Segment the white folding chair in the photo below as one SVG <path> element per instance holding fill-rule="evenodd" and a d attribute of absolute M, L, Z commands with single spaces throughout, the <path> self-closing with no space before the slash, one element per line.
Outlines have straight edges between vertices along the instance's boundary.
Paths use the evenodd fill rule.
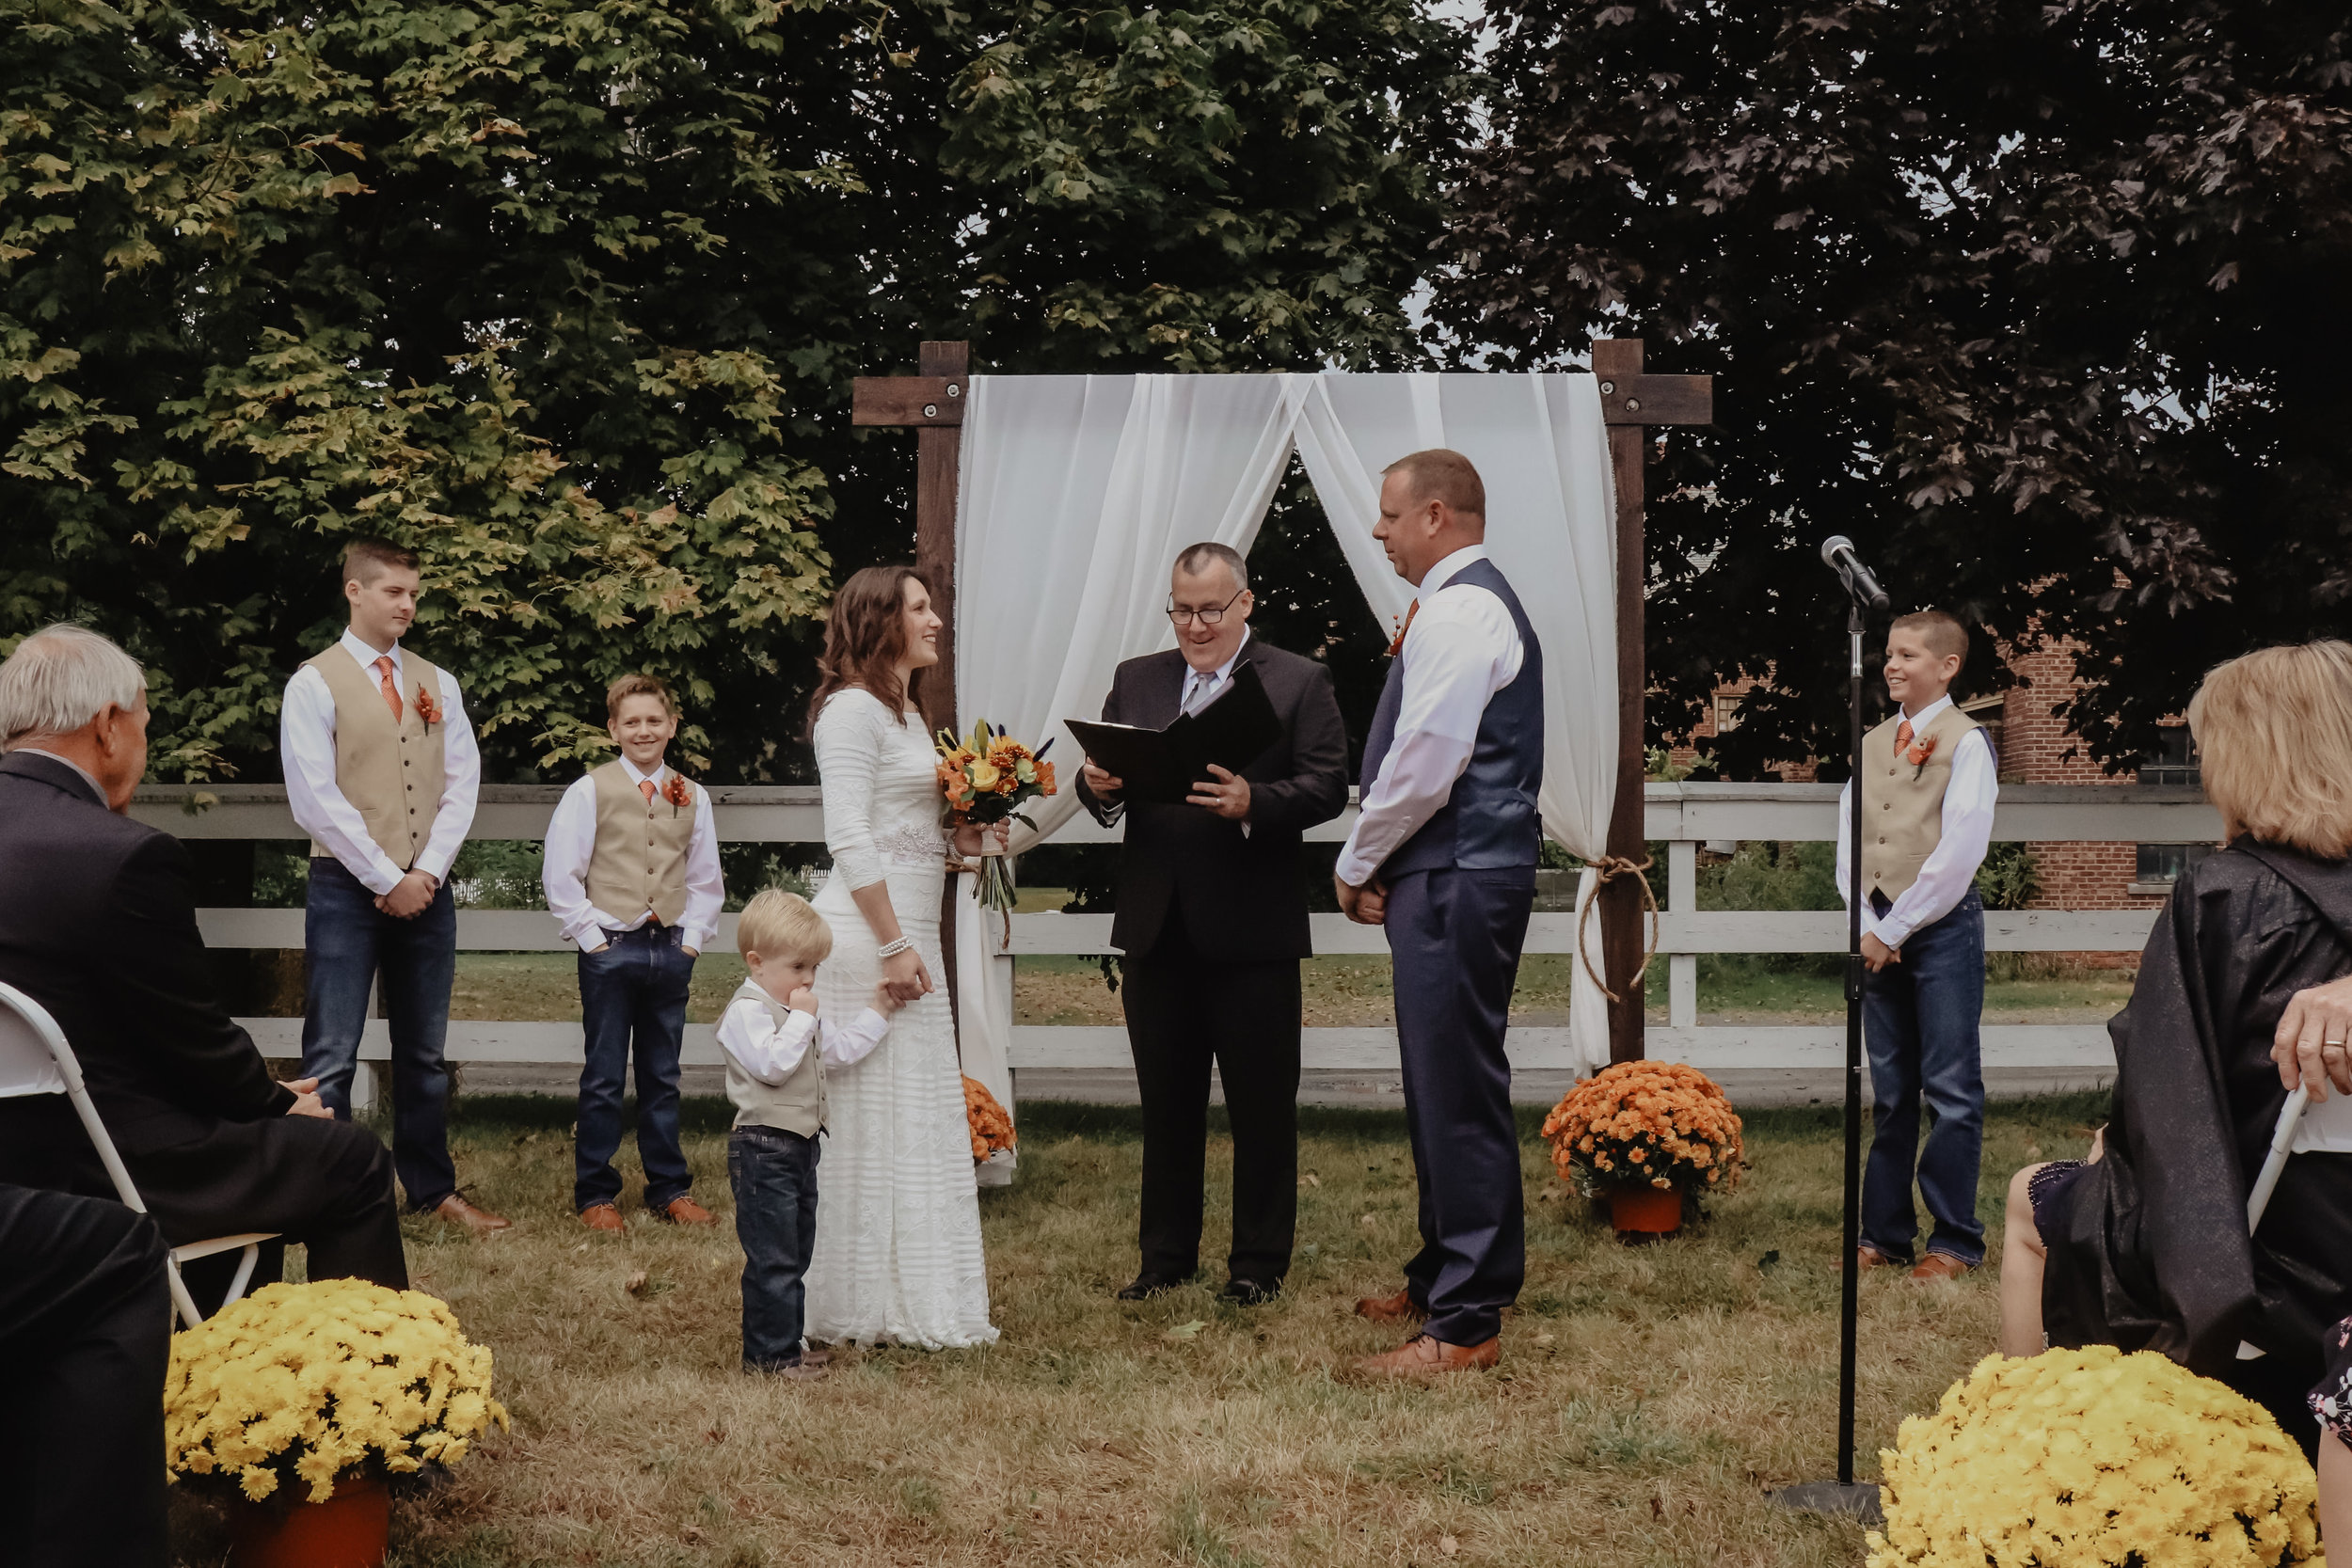
<path fill-rule="evenodd" d="M 2258 1228 L 2288 1160 L 2292 1154 L 2314 1152 L 2352 1153 L 2352 1097 L 2336 1094 L 2312 1110 L 2308 1086 L 2298 1086 L 2287 1099 L 2277 1120 L 2265 1159 L 2249 1193 L 2247 1208 L 2249 1234 Z M 2266 1353 L 2243 1340 L 2236 1354 L 2242 1360 L 2258 1358 Z"/>
<path fill-rule="evenodd" d="M 122 1202 L 136 1212 L 147 1211 L 87 1090 L 76 1056 L 52 1016 L 40 1004 L 14 988 L 0 983 L 0 1098 L 44 1094 L 65 1094 L 77 1114 Z M 275 1239 L 276 1233 L 248 1233 L 190 1243 L 172 1249 L 168 1255 L 168 1287 L 178 1313 L 189 1328 L 203 1321 L 180 1275 L 183 1263 L 241 1247 L 244 1254 L 222 1305 L 241 1298 L 257 1265 L 261 1243 Z"/>

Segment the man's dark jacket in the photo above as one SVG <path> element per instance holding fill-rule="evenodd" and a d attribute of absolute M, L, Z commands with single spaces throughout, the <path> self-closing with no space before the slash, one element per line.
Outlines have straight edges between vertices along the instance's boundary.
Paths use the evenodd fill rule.
<path fill-rule="evenodd" d="M 1299 848 L 1303 831 L 1339 816 L 1347 802 L 1347 738 L 1327 668 L 1273 646 L 1252 634 L 1237 657 L 1232 674 L 1253 668 L 1281 725 L 1281 737 L 1241 774 L 1252 785 L 1248 830 L 1204 808 L 1183 803 L 1136 802 L 1126 806 L 1127 824 L 1111 942 L 1130 956 L 1148 953 L 1158 941 L 1171 910 L 1182 911 L 1184 932 L 1202 958 L 1222 963 L 1305 958 L 1312 953 Z M 1102 714 L 1103 721 L 1158 729 L 1177 719 L 1190 666 L 1174 649 L 1121 662 Z M 1120 808 L 1096 799 L 1080 779 L 1080 802 L 1105 826 L 1117 820 Z"/>

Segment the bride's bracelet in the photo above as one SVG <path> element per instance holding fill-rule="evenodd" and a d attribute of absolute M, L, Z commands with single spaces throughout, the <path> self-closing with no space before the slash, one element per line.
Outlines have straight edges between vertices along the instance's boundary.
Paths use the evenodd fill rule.
<path fill-rule="evenodd" d="M 903 936 L 878 948 L 878 956 L 885 959 L 913 949 L 915 945 L 911 938 Z"/>

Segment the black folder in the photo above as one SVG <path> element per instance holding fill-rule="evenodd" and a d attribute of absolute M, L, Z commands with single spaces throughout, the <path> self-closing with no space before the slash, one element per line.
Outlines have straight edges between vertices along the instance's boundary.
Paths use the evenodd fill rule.
<path fill-rule="evenodd" d="M 1123 782 L 1122 799 L 1133 801 L 1183 802 L 1196 782 L 1211 780 L 1211 763 L 1239 774 L 1280 737 L 1281 726 L 1254 668 L 1245 663 L 1236 671 L 1224 691 L 1198 713 L 1182 715 L 1163 730 L 1073 719 L 1064 721 L 1090 760 Z"/>

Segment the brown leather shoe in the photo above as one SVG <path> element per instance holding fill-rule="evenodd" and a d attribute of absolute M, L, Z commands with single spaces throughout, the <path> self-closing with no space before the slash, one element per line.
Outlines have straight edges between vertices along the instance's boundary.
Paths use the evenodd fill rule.
<path fill-rule="evenodd" d="M 625 1227 L 624 1220 L 615 1204 L 607 1202 L 595 1204 L 580 1212 L 579 1217 L 584 1226 L 593 1230 L 620 1233 Z"/>
<path fill-rule="evenodd" d="M 1359 1299 L 1354 1309 L 1356 1315 L 1376 1323 L 1420 1322 L 1426 1319 L 1426 1310 L 1413 1303 L 1408 1288 L 1387 1297 L 1370 1297 Z"/>
<path fill-rule="evenodd" d="M 1920 1281 L 1943 1281 L 1956 1279 L 1971 1270 L 1973 1266 L 1948 1254 L 1931 1251 L 1926 1254 L 1918 1264 L 1910 1271 L 1910 1278 Z"/>
<path fill-rule="evenodd" d="M 1367 1375 L 1423 1379 L 1453 1371 L 1493 1368 L 1499 1362 L 1499 1336 L 1473 1346 L 1456 1346 L 1421 1334 L 1396 1350 L 1359 1360 L 1354 1366 L 1357 1372 Z"/>
<path fill-rule="evenodd" d="M 660 1210 L 653 1211 L 657 1217 L 668 1223 L 682 1225 L 707 1226 L 717 1223 L 717 1217 L 687 1196 L 680 1196 Z"/>
<path fill-rule="evenodd" d="M 453 1193 L 432 1211 L 439 1218 L 464 1227 L 479 1237 L 510 1227 L 508 1220 L 473 1205 L 458 1194 Z"/>
<path fill-rule="evenodd" d="M 1866 1245 L 1856 1247 L 1855 1266 L 1864 1270 L 1875 1268 L 1899 1268 L 1904 1266 L 1899 1260 L 1887 1257 Z"/>

